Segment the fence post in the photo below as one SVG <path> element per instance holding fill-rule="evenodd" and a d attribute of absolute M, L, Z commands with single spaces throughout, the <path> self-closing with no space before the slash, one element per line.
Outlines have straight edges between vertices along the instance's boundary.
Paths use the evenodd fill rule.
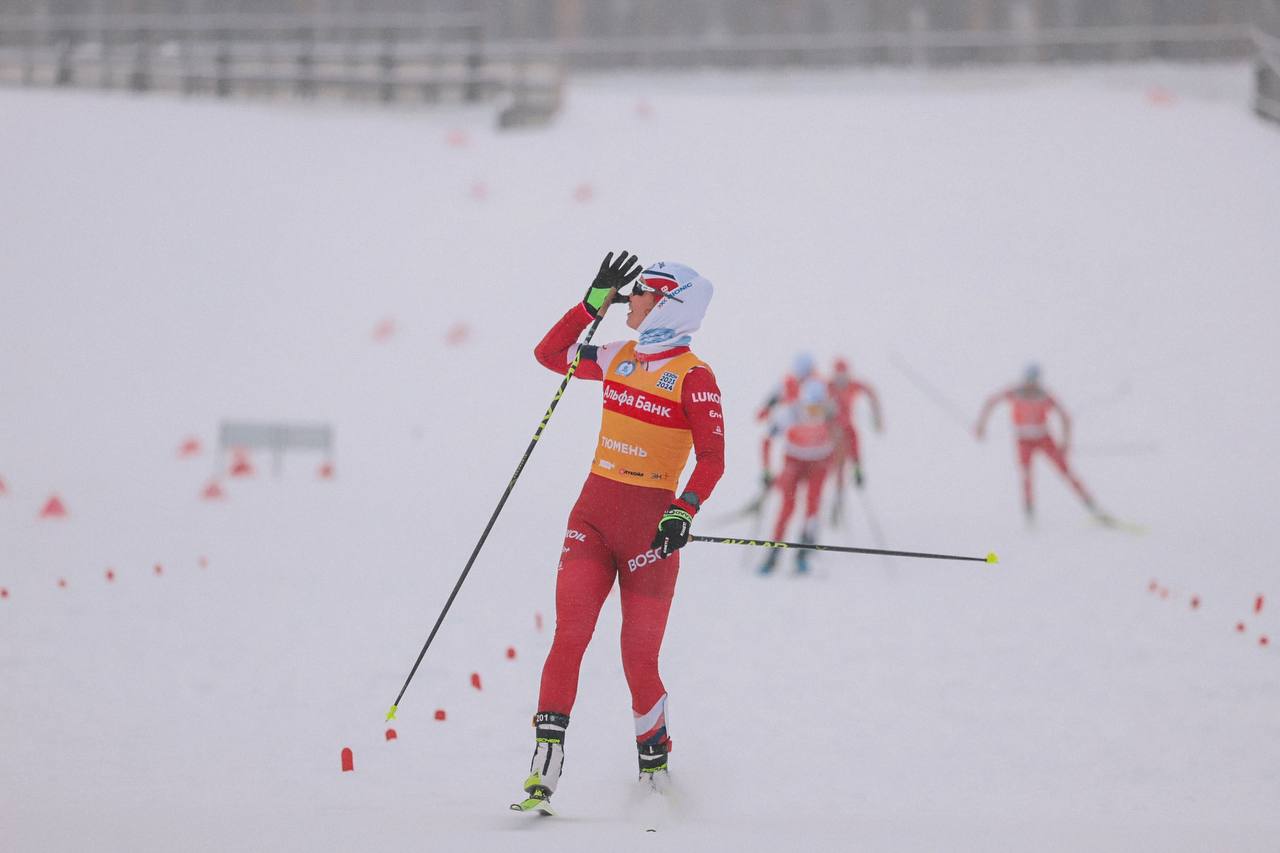
<path fill-rule="evenodd" d="M 140 28 L 136 31 L 136 49 L 133 67 L 129 76 L 128 83 L 129 88 L 136 92 L 145 92 L 150 88 L 151 80 L 149 33 L 146 29 Z"/>

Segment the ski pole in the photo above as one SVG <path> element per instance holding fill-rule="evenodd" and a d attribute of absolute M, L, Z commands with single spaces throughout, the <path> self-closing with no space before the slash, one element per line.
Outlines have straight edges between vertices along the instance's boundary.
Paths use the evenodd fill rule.
<path fill-rule="evenodd" d="M 891 355 L 891 364 L 907 377 L 921 392 L 956 421 L 967 432 L 971 430 L 970 421 L 959 406 L 939 391 L 926 379 L 910 367 L 902 357 L 895 353 Z"/>
<path fill-rule="evenodd" d="M 618 289 L 617 286 L 610 291 L 566 372 L 565 377 L 555 395 L 552 399 L 527 448 L 463 569 L 407 677 L 385 719 L 394 720 L 399 703 L 413 678 L 466 578 L 535 447 L 580 363 L 582 347 L 589 343 L 599 326 Z"/>
<path fill-rule="evenodd" d="M 744 545 L 777 548 L 792 548 L 822 551 L 933 559 L 982 562 L 993 564 L 998 562 L 998 556 L 992 552 L 983 557 L 927 553 L 841 546 L 788 542 L 772 540 L 755 540 L 725 537 L 691 536 L 688 540 L 718 544 Z"/>

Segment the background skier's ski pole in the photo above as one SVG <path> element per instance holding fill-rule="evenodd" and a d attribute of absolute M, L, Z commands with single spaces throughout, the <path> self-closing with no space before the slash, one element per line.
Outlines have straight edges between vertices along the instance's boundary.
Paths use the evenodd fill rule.
<path fill-rule="evenodd" d="M 905 359 L 895 353 L 891 355 L 891 364 L 902 373 L 926 396 L 953 419 L 967 432 L 971 430 L 972 426 L 968 417 L 961 408 L 906 363 Z"/>
<path fill-rule="evenodd" d="M 576 371 L 581 357 L 581 347 L 589 343 L 599 326 L 618 288 L 614 287 L 610 292 L 579 347 L 578 353 L 567 369 L 565 377 L 547 409 L 513 475 L 475 546 L 405 681 L 387 715 L 386 720 L 394 720 L 399 703 L 416 672 L 486 540 L 554 411 Z"/>
<path fill-rule="evenodd" d="M 690 536 L 689 541 L 704 542 L 716 544 L 729 544 L 779 548 L 792 548 L 834 552 L 865 554 L 932 559 L 982 562 L 994 564 L 998 562 L 998 557 L 993 551 L 984 557 L 953 555 L 841 546 L 835 546 L 766 540 L 758 540 L 724 537 Z"/>

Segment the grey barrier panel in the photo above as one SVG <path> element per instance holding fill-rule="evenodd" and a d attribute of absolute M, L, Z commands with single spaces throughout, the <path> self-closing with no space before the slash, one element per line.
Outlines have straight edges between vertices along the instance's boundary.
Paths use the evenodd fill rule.
<path fill-rule="evenodd" d="M 225 452 L 237 449 L 271 451 L 274 473 L 280 474 L 284 453 L 290 450 L 312 450 L 323 451 L 327 461 L 332 461 L 334 449 L 333 428 L 324 424 L 303 424 L 233 421 L 223 421 L 219 429 L 218 453 L 215 458 L 215 472 L 223 469 Z"/>

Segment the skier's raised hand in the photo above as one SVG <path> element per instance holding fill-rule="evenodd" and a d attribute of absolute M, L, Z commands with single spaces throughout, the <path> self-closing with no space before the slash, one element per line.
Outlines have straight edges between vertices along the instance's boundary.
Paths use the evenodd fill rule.
<path fill-rule="evenodd" d="M 642 269 L 637 256 L 622 250 L 615 259 L 613 252 L 607 254 L 583 301 L 584 307 L 594 316 L 598 316 L 611 291 L 620 290 L 638 277 Z M 615 293 L 612 303 L 626 302 L 628 297 Z"/>

